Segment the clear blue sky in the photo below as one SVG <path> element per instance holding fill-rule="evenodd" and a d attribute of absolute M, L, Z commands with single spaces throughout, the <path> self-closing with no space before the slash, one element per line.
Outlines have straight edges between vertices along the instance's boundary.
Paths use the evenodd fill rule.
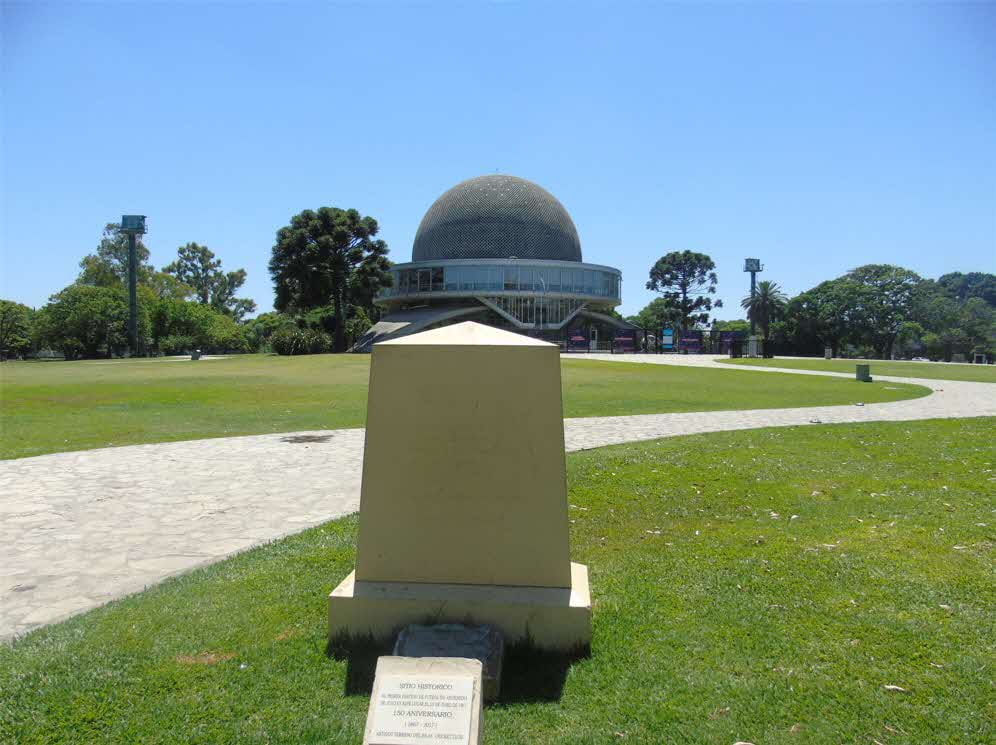
<path fill-rule="evenodd" d="M 579 229 L 585 260 L 620 267 L 624 276 L 622 313 L 634 313 L 653 297 L 644 288 L 649 265 L 667 251 L 689 249 L 708 253 L 717 261 L 724 318 L 738 317 L 748 282 L 741 270 L 744 256 L 761 257 L 767 277 L 794 294 L 865 262 L 898 263 L 931 277 L 953 270 L 996 270 L 996 5 L 668 5 L 642 6 L 517 3 L 482 5 L 341 4 L 15 4 L 3 3 L 2 257 L 0 295 L 36 306 L 76 277 L 79 258 L 94 249 L 104 224 L 132 211 L 149 215 L 152 263 L 162 266 L 189 240 L 209 245 L 229 268 L 247 268 L 246 294 L 270 310 L 273 295 L 266 267 L 275 231 L 299 210 L 326 205 L 353 207 L 376 218 L 395 261 L 407 261 L 420 217 L 437 196 L 459 180 L 497 170 L 535 180 L 563 201 Z"/>

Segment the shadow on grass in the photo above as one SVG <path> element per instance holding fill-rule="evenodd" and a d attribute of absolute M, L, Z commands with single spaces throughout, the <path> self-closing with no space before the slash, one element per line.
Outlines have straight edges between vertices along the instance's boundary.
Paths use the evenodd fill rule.
<path fill-rule="evenodd" d="M 529 640 L 506 647 L 499 699 L 487 705 L 558 701 L 561 697 L 568 672 L 573 664 L 590 656 L 590 647 L 580 647 L 568 652 L 556 652 L 538 649 Z M 393 646 L 392 642 L 377 642 L 370 636 L 362 637 L 342 636 L 329 641 L 326 652 L 333 659 L 347 663 L 344 694 L 349 695 L 371 695 L 378 657 L 392 654 Z"/>
<path fill-rule="evenodd" d="M 506 650 L 503 667 L 500 696 L 495 704 L 504 704 L 558 701 L 561 697 L 567 676 L 572 665 L 590 656 L 590 648 L 586 646 L 563 652 L 538 649 L 529 640 L 509 646 Z"/>
<path fill-rule="evenodd" d="M 326 652 L 328 656 L 337 661 L 345 661 L 347 665 L 344 692 L 347 696 L 371 694 L 378 657 L 392 654 L 393 643 L 375 641 L 372 636 L 357 636 L 343 635 L 329 640 Z"/>

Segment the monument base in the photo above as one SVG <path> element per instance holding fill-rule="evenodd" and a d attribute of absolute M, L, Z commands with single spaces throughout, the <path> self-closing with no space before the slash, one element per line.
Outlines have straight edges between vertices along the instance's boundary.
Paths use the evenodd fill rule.
<path fill-rule="evenodd" d="M 571 562 L 571 588 L 525 587 L 430 583 L 407 583 L 355 581 L 355 572 L 350 573 L 329 596 L 329 632 L 332 639 L 342 636 L 360 637 L 371 636 L 377 641 L 393 641 L 400 629 L 409 624 L 465 623 L 491 625 L 500 631 L 509 645 L 528 640 L 538 648 L 565 651 L 589 646 L 591 639 L 591 606 L 587 566 Z"/>

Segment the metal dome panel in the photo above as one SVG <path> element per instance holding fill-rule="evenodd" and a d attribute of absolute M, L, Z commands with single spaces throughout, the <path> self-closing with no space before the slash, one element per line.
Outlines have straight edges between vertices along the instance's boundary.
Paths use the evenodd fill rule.
<path fill-rule="evenodd" d="M 582 258 L 579 238 L 571 217 L 563 206 L 553 195 L 533 182 L 509 175 L 487 175 L 463 181 L 447 191 L 434 202 L 421 221 L 413 246 L 412 262 L 452 259 L 506 259 L 510 257 L 580 262 Z"/>

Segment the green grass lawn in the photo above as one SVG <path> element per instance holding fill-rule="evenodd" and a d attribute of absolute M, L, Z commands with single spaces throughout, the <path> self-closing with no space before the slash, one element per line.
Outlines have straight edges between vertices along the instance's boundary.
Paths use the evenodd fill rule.
<path fill-rule="evenodd" d="M 252 355 L 212 361 L 115 361 L 3 363 L 0 368 L 0 459 L 101 447 L 213 437 L 364 426 L 369 355 L 327 355 L 292 357 Z M 569 417 L 839 404 L 898 400 L 927 394 L 926 388 L 885 383 L 863 384 L 804 376 L 762 374 L 747 376 L 743 372 L 573 360 L 563 361 L 564 413 Z"/>
<path fill-rule="evenodd" d="M 982 743 L 995 738 L 993 691 L 996 604 L 993 553 L 996 500 L 995 419 L 974 419 L 770 429 L 694 436 L 587 451 L 568 456 L 573 558 L 589 565 L 594 604 L 592 656 L 571 664 L 558 694 L 548 686 L 549 661 L 513 661 L 506 670 L 503 700 L 485 709 L 485 741 L 494 745 L 628 743 Z M 351 516 L 246 553 L 0 646 L 0 741 L 87 743 L 360 743 L 368 699 L 362 692 L 347 694 L 347 662 L 326 656 L 326 594 L 354 567 L 357 520 Z"/>
<path fill-rule="evenodd" d="M 996 383 L 996 365 L 980 365 L 960 363 L 940 363 L 901 361 L 840 359 L 828 360 L 818 358 L 800 359 L 732 359 L 722 358 L 717 361 L 730 364 L 850 373 L 854 374 L 856 364 L 869 364 L 872 376 L 879 375 L 933 379 Z"/>

